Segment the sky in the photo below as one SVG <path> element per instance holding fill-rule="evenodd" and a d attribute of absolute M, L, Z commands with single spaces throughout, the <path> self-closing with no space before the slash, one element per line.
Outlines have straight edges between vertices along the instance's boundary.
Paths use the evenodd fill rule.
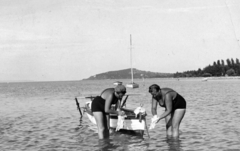
<path fill-rule="evenodd" d="M 220 59 L 226 60 L 227 58 L 240 59 L 240 0 L 148 0 L 123 0 L 119 1 L 115 0 L 21 0 L 0 0 L 0 81 L 56 81 L 79 80 L 104 72 L 126 69 L 131 67 L 130 50 L 132 51 L 132 67 L 141 70 L 165 73 L 173 73 L 201 69 L 214 62 Z M 130 47 L 130 34 L 132 37 L 132 49 Z"/>

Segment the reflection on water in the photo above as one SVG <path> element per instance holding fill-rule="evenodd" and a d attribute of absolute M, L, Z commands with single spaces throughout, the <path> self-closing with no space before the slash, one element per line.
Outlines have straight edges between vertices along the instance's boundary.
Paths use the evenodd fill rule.
<path fill-rule="evenodd" d="M 166 140 L 167 143 L 169 147 L 168 150 L 174 150 L 179 151 L 184 150 L 182 148 L 183 146 L 181 144 L 181 140 L 178 138 L 174 138 L 168 137 Z"/>
<path fill-rule="evenodd" d="M 140 89 L 128 89 L 128 93 L 144 93 L 140 96 L 135 96 L 127 101 L 127 107 L 134 109 L 142 103 L 146 109 L 148 114 L 147 119 L 147 124 L 150 125 L 151 113 L 150 96 L 147 92 L 149 85 L 156 83 L 163 87 L 169 87 L 174 89 L 184 96 L 187 101 L 187 111 L 180 127 L 181 134 L 178 140 L 170 137 L 166 137 L 165 126 L 164 120 L 160 121 L 156 128 L 149 131 L 150 139 L 146 133 L 141 137 L 128 133 L 112 133 L 109 139 L 103 140 L 98 140 L 97 127 L 90 122 L 85 115 L 81 119 L 74 99 L 77 94 L 97 94 L 107 87 L 113 87 L 112 83 L 117 80 L 88 81 L 64 82 L 47 82 L 25 83 L 0 83 L 0 151 L 17 151 L 22 150 L 27 151 L 58 150 L 79 150 L 83 151 L 112 150 L 136 151 L 175 150 L 177 151 L 182 150 L 238 150 L 240 147 L 240 121 L 238 117 L 240 116 L 240 80 L 210 80 L 206 82 L 196 79 L 189 79 L 177 81 L 173 79 L 146 79 L 144 86 L 141 80 L 137 81 L 140 85 Z M 79 100 L 80 106 L 84 106 L 85 100 Z M 162 108 L 158 108 L 158 113 L 164 112 Z M 121 80 L 122 82 L 127 83 L 127 80 Z"/>

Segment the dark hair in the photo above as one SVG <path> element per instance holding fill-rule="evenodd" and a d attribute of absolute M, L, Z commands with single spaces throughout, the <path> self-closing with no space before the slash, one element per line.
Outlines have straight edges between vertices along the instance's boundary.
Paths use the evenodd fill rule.
<path fill-rule="evenodd" d="M 120 94 L 126 94 L 126 91 L 123 91 L 119 92 L 115 92 L 119 95 Z"/>
<path fill-rule="evenodd" d="M 152 92 L 153 89 L 156 89 L 154 90 L 159 91 L 160 90 L 160 86 L 156 84 L 154 84 L 150 86 L 149 89 L 149 93 Z"/>

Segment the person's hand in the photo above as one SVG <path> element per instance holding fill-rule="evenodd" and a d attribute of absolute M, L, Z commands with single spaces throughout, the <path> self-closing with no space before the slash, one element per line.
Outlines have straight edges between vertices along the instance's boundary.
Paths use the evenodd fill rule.
<path fill-rule="evenodd" d="M 156 115 L 154 115 L 151 119 L 151 124 L 149 128 L 149 130 L 154 129 L 156 124 L 158 121 L 159 117 Z"/>
<path fill-rule="evenodd" d="M 155 114 L 152 118 L 152 122 L 153 120 L 156 124 L 157 123 L 161 120 L 160 117 L 159 117 L 156 115 Z"/>
<path fill-rule="evenodd" d="M 151 120 L 152 122 L 157 123 L 159 121 L 159 117 L 156 115 L 154 115 Z"/>
<path fill-rule="evenodd" d="M 155 115 L 150 119 L 155 120 L 159 117 L 156 115 Z"/>

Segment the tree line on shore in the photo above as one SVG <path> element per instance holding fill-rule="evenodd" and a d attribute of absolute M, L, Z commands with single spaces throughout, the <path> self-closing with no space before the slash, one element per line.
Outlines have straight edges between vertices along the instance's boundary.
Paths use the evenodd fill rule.
<path fill-rule="evenodd" d="M 200 68 L 197 70 L 192 70 L 188 71 L 180 72 L 175 73 L 174 76 L 175 78 L 182 77 L 206 77 L 217 76 L 215 77 L 224 76 L 240 76 L 240 63 L 238 58 L 235 59 L 235 61 L 232 57 L 231 59 L 226 59 L 226 65 L 224 61 L 225 60 L 220 60 L 214 61 L 212 65 L 209 65 L 202 69 Z"/>

